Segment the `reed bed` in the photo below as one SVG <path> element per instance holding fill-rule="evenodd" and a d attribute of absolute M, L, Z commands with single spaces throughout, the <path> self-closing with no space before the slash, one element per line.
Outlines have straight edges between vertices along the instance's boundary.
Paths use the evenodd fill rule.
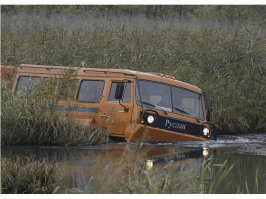
<path fill-rule="evenodd" d="M 25 92 L 23 96 L 18 95 L 18 93 L 13 93 L 6 82 L 2 82 L 1 89 L 1 142 L 2 146 L 15 145 L 45 145 L 68 146 L 74 146 L 100 144 L 108 142 L 108 134 L 107 130 L 101 127 L 85 127 L 72 119 L 68 112 L 64 115 L 60 114 L 54 110 L 51 104 L 56 104 L 56 97 L 54 96 L 53 89 L 48 87 L 35 89 L 31 91 Z"/>
<path fill-rule="evenodd" d="M 14 193 L 22 194 L 22 193 L 26 194 L 47 193 L 51 193 L 56 190 L 56 186 L 62 177 L 62 173 L 60 173 L 60 164 L 56 163 L 48 163 L 46 159 L 40 160 L 34 160 L 30 158 L 18 158 L 14 159 L 8 158 L 1 158 L 1 193 L 8 194 L 16 194 Z"/>
<path fill-rule="evenodd" d="M 88 14 L 78 16 L 74 15 L 54 14 L 46 15 L 45 13 L 33 14 L 18 13 L 13 15 L 3 14 L 1 28 L 1 54 L 2 64 L 18 65 L 22 63 L 74 66 L 113 68 L 125 68 L 149 72 L 150 71 L 173 75 L 179 80 L 194 84 L 202 88 L 209 96 L 212 102 L 214 112 L 212 120 L 221 127 L 220 133 L 251 133 L 266 130 L 266 116 L 263 112 L 266 108 L 266 77 L 265 73 L 266 53 L 265 47 L 266 43 L 265 30 L 265 25 L 258 24 L 254 21 L 225 21 L 213 19 L 205 20 L 191 17 L 181 18 L 177 17 L 164 19 L 152 18 L 147 18 L 143 15 L 128 16 L 124 15 L 118 16 L 114 15 L 100 17 Z"/>

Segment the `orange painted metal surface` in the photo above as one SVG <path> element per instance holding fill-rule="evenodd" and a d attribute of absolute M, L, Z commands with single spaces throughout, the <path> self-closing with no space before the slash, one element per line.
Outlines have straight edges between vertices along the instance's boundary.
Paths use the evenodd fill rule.
<path fill-rule="evenodd" d="M 135 171 L 141 168 L 146 171 L 151 171 L 154 169 L 160 170 L 164 173 L 167 166 L 167 171 L 176 172 L 178 168 L 183 168 L 183 171 L 188 170 L 190 175 L 197 175 L 200 171 L 204 159 L 208 157 L 203 155 L 203 149 L 192 149 L 179 147 L 179 148 L 166 147 L 142 146 L 142 148 L 131 146 L 118 146 L 112 145 L 110 148 L 98 153 L 89 153 L 72 162 L 67 168 L 67 177 L 66 179 L 67 187 L 72 188 L 81 188 L 87 185 L 92 176 L 97 177 L 97 180 L 101 180 L 105 182 L 107 178 L 103 173 L 104 170 L 112 171 L 112 177 L 117 179 L 122 178 L 126 175 L 128 175 L 128 169 L 121 169 L 121 165 L 125 166 L 125 168 L 131 168 L 130 171 Z M 189 164 L 188 168 L 184 167 Z M 134 164 L 131 163 L 133 159 Z"/>
<path fill-rule="evenodd" d="M 1 64 L 0 68 L 1 68 L 0 72 L 1 80 L 8 80 L 12 81 L 16 74 L 17 68 L 16 66 L 2 66 Z"/>
<path fill-rule="evenodd" d="M 160 74 L 144 73 L 130 70 L 114 69 L 82 68 L 72 67 L 74 68 L 55 66 L 27 65 L 23 64 L 18 67 L 12 88 L 15 93 L 19 78 L 22 76 L 26 76 L 46 78 L 50 77 L 60 79 L 64 78 L 67 73 L 69 79 L 77 81 L 77 85 L 73 91 L 74 96 L 78 95 L 80 82 L 84 80 L 104 81 L 103 91 L 99 102 L 79 102 L 76 97 L 71 100 L 59 100 L 55 106 L 59 111 L 64 112 L 67 106 L 71 108 L 71 116 L 85 126 L 98 125 L 102 125 L 109 129 L 112 136 L 122 137 L 129 141 L 167 142 L 202 140 L 206 140 L 209 138 L 203 135 L 201 136 L 196 136 L 183 133 L 175 132 L 164 129 L 156 128 L 141 124 L 140 117 L 141 111 L 145 111 L 147 108 L 141 106 L 137 103 L 136 88 L 137 87 L 136 83 L 138 79 L 162 83 L 189 90 L 200 95 L 202 94 L 201 88 L 176 80 L 172 77 Z M 124 108 L 116 101 L 109 101 L 109 97 L 112 83 L 117 82 L 126 82 L 131 81 L 131 90 L 130 92 L 131 98 L 130 102 L 121 104 L 129 110 L 124 112 Z M 210 128 L 206 120 L 207 119 L 201 120 L 179 114 L 164 111 L 160 110 L 156 110 L 158 115 L 175 119 L 204 127 Z M 204 115 L 206 115 L 206 110 L 204 110 Z"/>

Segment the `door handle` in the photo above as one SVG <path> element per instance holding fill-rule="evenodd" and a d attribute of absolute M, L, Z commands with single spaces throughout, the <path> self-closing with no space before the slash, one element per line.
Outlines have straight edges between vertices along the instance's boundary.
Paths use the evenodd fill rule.
<path fill-rule="evenodd" d="M 128 113 L 128 110 L 126 110 L 122 109 L 124 110 L 120 110 L 117 112 L 122 113 Z"/>

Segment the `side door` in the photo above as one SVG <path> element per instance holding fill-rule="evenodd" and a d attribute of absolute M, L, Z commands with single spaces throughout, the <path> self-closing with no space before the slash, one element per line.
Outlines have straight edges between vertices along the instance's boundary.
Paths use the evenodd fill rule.
<path fill-rule="evenodd" d="M 126 129 L 130 123 L 132 119 L 132 113 L 134 106 L 133 100 L 134 98 L 134 83 L 132 80 L 126 79 L 127 80 L 120 78 L 122 79 L 108 79 L 106 94 L 105 94 L 100 107 L 100 115 L 101 123 L 108 128 L 111 133 L 111 135 L 115 136 L 124 137 L 124 134 Z M 117 85 L 122 83 L 123 85 L 124 83 L 124 91 L 122 100 L 120 102 L 115 98 L 115 94 Z"/>
<path fill-rule="evenodd" d="M 99 112 L 99 109 L 104 90 L 105 84 L 105 79 L 102 77 L 86 77 L 82 78 L 79 78 L 76 80 L 78 83 L 76 87 L 76 92 L 72 92 L 75 97 L 74 101 L 69 100 L 61 101 L 56 105 L 58 105 L 58 109 L 66 112 L 67 110 L 72 115 L 70 116 L 83 125 L 87 126 L 91 126 L 92 125 L 97 124 L 97 120 Z"/>

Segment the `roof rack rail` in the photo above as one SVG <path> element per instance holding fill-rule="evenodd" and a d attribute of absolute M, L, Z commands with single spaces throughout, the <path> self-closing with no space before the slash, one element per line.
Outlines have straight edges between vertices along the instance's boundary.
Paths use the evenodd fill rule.
<path fill-rule="evenodd" d="M 97 72 L 108 73 L 117 73 L 129 76 L 134 76 L 134 77 L 137 75 L 133 74 L 129 74 L 124 72 L 114 71 L 99 70 L 95 69 L 84 69 L 83 72 L 91 72 L 89 71 L 93 72 Z"/>
<path fill-rule="evenodd" d="M 150 74 L 161 76 L 163 74 L 156 72 L 147 72 Z"/>
<path fill-rule="evenodd" d="M 175 77 L 174 76 L 166 75 L 161 73 L 153 72 L 149 72 L 149 74 L 157 75 L 157 76 L 169 78 L 175 80 Z"/>
<path fill-rule="evenodd" d="M 20 68 L 44 68 L 48 70 L 55 69 L 65 69 L 77 71 L 75 70 L 77 69 L 69 67 L 57 66 L 59 67 L 41 65 L 26 65 L 23 64 L 18 67 Z"/>

